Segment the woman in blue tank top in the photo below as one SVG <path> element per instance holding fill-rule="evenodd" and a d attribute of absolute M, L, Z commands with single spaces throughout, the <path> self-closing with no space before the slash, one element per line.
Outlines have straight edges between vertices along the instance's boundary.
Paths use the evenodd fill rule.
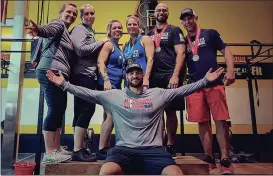
<path fill-rule="evenodd" d="M 107 34 L 110 39 L 110 41 L 105 43 L 99 55 L 98 60 L 98 65 L 100 74 L 99 81 L 99 86 L 104 88 L 103 89 L 103 90 L 116 89 L 121 89 L 121 84 L 123 76 L 123 68 L 125 60 L 123 56 L 124 56 L 118 45 L 119 40 L 122 36 L 123 32 L 122 31 L 122 26 L 120 22 L 116 20 L 111 20 L 108 25 L 107 29 L 109 29 Z"/>
<path fill-rule="evenodd" d="M 105 43 L 99 55 L 98 60 L 98 66 L 100 74 L 99 79 L 99 85 L 100 89 L 104 90 L 117 89 L 121 89 L 121 85 L 123 77 L 123 70 L 125 59 L 123 53 L 120 49 L 118 45 L 119 40 L 123 34 L 123 30 L 121 22 L 117 20 L 111 20 L 107 26 L 107 34 L 111 41 Z M 100 135 L 99 150 L 96 154 L 98 159 L 105 159 L 110 143 L 110 137 L 113 127 L 113 122 L 110 113 L 104 108 L 104 115 L 103 122 Z"/>
<path fill-rule="evenodd" d="M 148 36 L 142 36 L 140 33 L 141 30 L 139 17 L 136 15 L 129 15 L 127 19 L 126 24 L 127 30 L 130 36 L 130 40 L 126 43 L 123 50 L 126 61 L 125 63 L 125 67 L 130 64 L 135 63 L 140 64 L 145 74 L 143 81 L 143 87 L 148 88 L 149 86 L 149 79 L 151 72 L 153 63 L 154 49 L 154 45 L 152 39 Z"/>

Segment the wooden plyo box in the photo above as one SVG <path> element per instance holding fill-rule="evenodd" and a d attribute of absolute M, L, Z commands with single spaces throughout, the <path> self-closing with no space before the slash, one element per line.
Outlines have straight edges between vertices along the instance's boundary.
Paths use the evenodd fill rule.
<path fill-rule="evenodd" d="M 101 167 L 103 163 L 103 161 L 99 161 L 95 162 L 71 162 L 67 163 L 49 164 L 45 164 L 45 175 L 98 175 Z M 177 164 L 182 170 L 185 175 L 208 175 L 209 173 L 209 168 L 208 164 L 201 160 L 191 156 L 179 156 L 174 160 Z"/>
<path fill-rule="evenodd" d="M 180 167 L 183 172 L 183 174 L 188 175 L 209 175 L 209 165 L 205 162 L 201 160 L 191 156 L 178 156 L 175 160 L 175 161 L 179 167 Z"/>

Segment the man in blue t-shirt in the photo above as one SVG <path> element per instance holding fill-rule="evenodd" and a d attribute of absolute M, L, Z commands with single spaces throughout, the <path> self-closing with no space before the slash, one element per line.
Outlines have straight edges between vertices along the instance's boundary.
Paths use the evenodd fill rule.
<path fill-rule="evenodd" d="M 193 10 L 189 8 L 185 8 L 181 13 L 180 17 L 181 23 L 188 32 L 188 36 L 186 36 L 187 51 L 186 52 L 186 60 L 188 68 L 189 78 L 189 83 L 195 82 L 203 78 L 207 71 L 212 67 L 214 71 L 218 68 L 217 57 L 217 51 L 221 51 L 225 58 L 227 67 L 227 71 L 223 78 L 211 83 L 206 87 L 192 94 L 187 97 L 187 103 L 188 121 L 193 122 L 198 122 L 200 137 L 206 157 L 205 161 L 210 164 L 210 169 L 216 168 L 215 161 L 212 156 L 212 134 L 210 126 L 210 118 L 212 114 L 216 127 L 216 134 L 221 153 L 220 170 L 222 174 L 232 174 L 234 173 L 232 165 L 228 158 L 228 148 L 229 144 L 228 137 L 228 130 L 226 120 L 230 119 L 227 106 L 224 83 L 227 86 L 235 82 L 234 65 L 234 59 L 232 54 L 227 46 L 222 40 L 219 33 L 213 29 L 201 29 L 197 27 L 197 22 L 198 18 Z"/>
<path fill-rule="evenodd" d="M 156 27 L 146 34 L 151 37 L 154 42 L 155 48 L 154 60 L 153 64 L 152 73 L 150 77 L 150 86 L 151 88 L 155 87 L 173 89 L 182 86 L 185 69 L 183 67 L 183 63 L 185 56 L 185 41 L 184 36 L 182 31 L 179 27 L 171 25 L 167 23 L 169 13 L 167 4 L 159 3 L 155 9 L 154 15 L 156 18 Z M 176 110 L 184 109 L 184 99 L 178 99 L 167 107 L 165 111 L 167 116 L 166 120 L 167 136 L 167 151 L 172 154 L 173 158 L 175 156 L 174 141 L 177 129 L 178 121 L 177 122 Z"/>

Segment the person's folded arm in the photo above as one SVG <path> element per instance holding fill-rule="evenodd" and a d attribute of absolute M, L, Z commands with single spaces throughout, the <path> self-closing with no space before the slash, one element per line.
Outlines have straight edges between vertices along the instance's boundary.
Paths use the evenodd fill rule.
<path fill-rule="evenodd" d="M 86 43 L 87 33 L 85 28 L 77 27 L 76 27 L 72 30 L 71 35 L 72 40 L 74 47 L 74 49 L 77 55 L 81 57 L 90 55 L 91 54 L 98 51 L 98 49 L 100 49 L 104 43 L 104 41 L 99 41 L 89 44 Z M 94 58 L 92 59 L 96 59 L 98 58 Z"/>

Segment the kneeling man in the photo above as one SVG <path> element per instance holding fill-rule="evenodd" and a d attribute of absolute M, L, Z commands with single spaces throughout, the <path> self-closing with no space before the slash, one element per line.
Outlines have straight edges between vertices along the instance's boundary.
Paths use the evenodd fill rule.
<path fill-rule="evenodd" d="M 136 64 L 131 64 L 126 69 L 126 78 L 130 86 L 124 90 L 114 89 L 106 91 L 97 91 L 78 86 L 73 85 L 65 81 L 62 75 L 57 76 L 52 71 L 48 71 L 47 75 L 50 81 L 61 87 L 64 90 L 87 101 L 93 102 L 101 105 L 108 109 L 112 116 L 114 122 L 116 141 L 116 146 L 108 151 L 107 157 L 101 169 L 100 174 L 103 175 L 126 174 L 140 174 L 155 175 L 164 174 L 181 175 L 182 173 L 181 169 L 177 166 L 171 155 L 163 149 L 162 133 L 163 129 L 163 117 L 165 107 L 177 97 L 182 97 L 190 94 L 204 87 L 210 82 L 216 80 L 223 72 L 223 68 L 219 68 L 212 74 L 210 69 L 204 78 L 194 83 L 174 89 L 170 89 L 154 88 L 143 91 L 142 86 L 144 74 L 140 65 Z"/>

